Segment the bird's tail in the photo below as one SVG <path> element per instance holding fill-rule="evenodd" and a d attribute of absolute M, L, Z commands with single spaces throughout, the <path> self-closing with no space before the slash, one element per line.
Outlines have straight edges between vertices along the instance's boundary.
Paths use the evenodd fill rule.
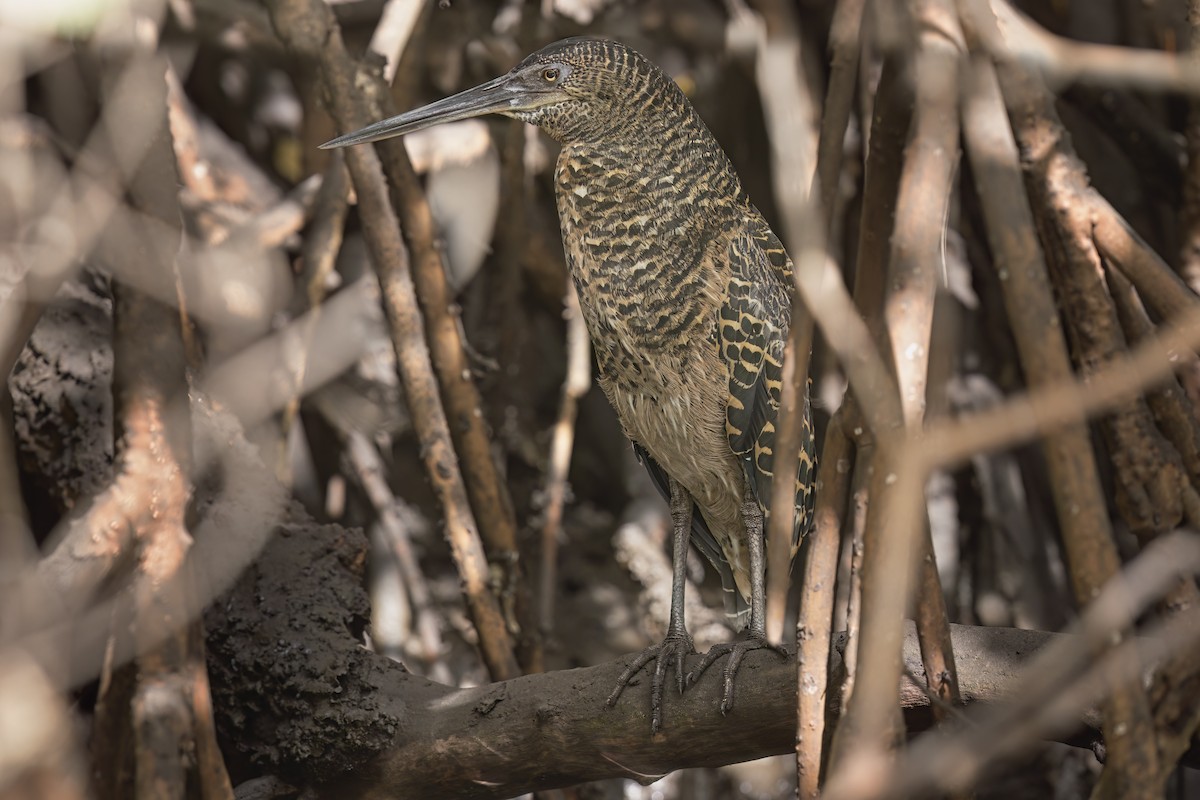
<path fill-rule="evenodd" d="M 718 573 L 721 581 L 725 614 L 736 631 L 742 631 L 749 623 L 750 607 L 737 588 L 732 569 L 721 550 L 702 515 L 694 509 L 691 542 L 706 558 Z"/>
<path fill-rule="evenodd" d="M 750 606 L 736 586 L 732 569 L 698 508 L 693 507 L 690 541 L 705 557 L 717 572 L 722 584 L 725 613 L 736 631 L 741 631 L 749 624 Z M 639 444 L 634 443 L 635 454 L 647 470 L 654 484 L 662 496 L 669 500 L 670 496 L 669 479 L 665 471 Z"/>

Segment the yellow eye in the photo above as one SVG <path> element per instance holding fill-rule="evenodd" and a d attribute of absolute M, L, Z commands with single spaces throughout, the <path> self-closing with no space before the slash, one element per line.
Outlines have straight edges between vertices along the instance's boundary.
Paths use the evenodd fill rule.
<path fill-rule="evenodd" d="M 560 73 L 559 69 L 551 67 L 543 70 L 542 75 L 544 80 L 550 83 L 556 82 L 560 78 Z"/>

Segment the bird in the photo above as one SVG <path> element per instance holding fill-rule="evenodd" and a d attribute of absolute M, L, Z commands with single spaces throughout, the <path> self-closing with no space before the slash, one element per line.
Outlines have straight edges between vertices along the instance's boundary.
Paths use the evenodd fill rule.
<path fill-rule="evenodd" d="M 724 715 L 733 708 L 735 675 L 745 654 L 756 649 L 786 650 L 767 641 L 765 630 L 765 529 L 769 514 L 784 354 L 791 320 L 792 263 L 783 245 L 746 194 L 730 160 L 677 83 L 638 51 L 614 40 L 584 36 L 560 40 L 532 53 L 506 74 L 468 90 L 333 139 L 321 147 L 335 148 L 377 141 L 452 121 L 496 113 L 537 126 L 560 144 L 553 180 L 565 256 L 594 349 L 599 382 L 638 456 L 670 506 L 673 576 L 669 625 L 664 640 L 645 649 L 628 664 L 607 702 L 611 707 L 643 668 L 656 661 L 651 678 L 651 730 L 656 733 L 663 727 L 663 694 L 671 666 L 681 694 L 721 657 L 727 656 L 720 710 Z M 712 647 L 689 672 L 685 660 L 696 651 L 683 619 L 688 542 L 696 546 L 721 577 L 727 611 L 744 636 Z M 797 466 L 792 558 L 812 521 L 815 460 L 811 405 L 804 389 L 801 455 Z"/>

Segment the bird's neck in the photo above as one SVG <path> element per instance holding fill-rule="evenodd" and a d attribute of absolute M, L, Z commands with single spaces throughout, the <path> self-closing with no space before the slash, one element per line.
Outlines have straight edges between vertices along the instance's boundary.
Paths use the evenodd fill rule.
<path fill-rule="evenodd" d="M 606 340 L 619 341 L 625 335 L 638 337 L 638 348 L 673 347 L 693 335 L 675 327 L 700 325 L 721 280 L 711 274 L 713 249 L 722 247 L 721 232 L 731 227 L 745 198 L 737 178 L 720 147 L 701 124 L 677 126 L 653 139 L 630 136 L 628 142 L 616 137 L 598 143 L 568 142 L 562 147 L 556 168 L 556 196 L 568 261 L 593 338 L 602 330 Z"/>
<path fill-rule="evenodd" d="M 567 141 L 560 151 L 555 174 L 556 191 L 563 232 L 582 230 L 594 236 L 665 237 L 699 217 L 711 224 L 718 224 L 724 215 L 749 202 L 728 159 L 703 122 L 690 108 L 683 119 L 650 128 L 643 125 L 598 141 Z"/>

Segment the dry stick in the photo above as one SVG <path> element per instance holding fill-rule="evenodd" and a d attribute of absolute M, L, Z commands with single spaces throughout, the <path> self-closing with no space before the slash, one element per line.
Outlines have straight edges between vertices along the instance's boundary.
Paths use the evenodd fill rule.
<path fill-rule="evenodd" d="M 349 180 L 342 153 L 334 152 L 327 162 L 314 207 L 313 220 L 305 236 L 302 254 L 302 273 L 298 282 L 304 289 L 304 303 L 293 302 L 295 310 L 311 309 L 304 327 L 301 347 L 294 353 L 295 363 L 291 365 L 291 394 L 284 408 L 280 422 L 279 450 L 277 454 L 276 474 L 284 485 L 291 485 L 288 439 L 299 413 L 307 369 L 316 331 L 321 317 L 321 305 L 330 288 L 329 279 L 333 273 L 344 236 L 344 225 L 349 205 L 348 196 Z"/>
<path fill-rule="evenodd" d="M 828 676 L 835 590 L 842 525 L 845 520 L 854 450 L 842 427 L 843 414 L 839 410 L 828 426 L 818 466 L 813 530 L 810 534 L 801 585 L 802 589 L 797 625 L 798 650 L 797 745 L 798 797 L 807 800 L 819 797 L 822 745 L 825 735 Z"/>
<path fill-rule="evenodd" d="M 957 420 L 941 421 L 928 427 L 925 435 L 926 449 L 938 455 L 934 466 L 951 467 L 975 455 L 1017 445 L 1040 435 L 1049 435 L 1077 420 L 1097 415 L 1166 378 L 1179 366 L 1178 351 L 1200 348 L 1200 308 L 1161 327 L 1157 335 L 1137 345 L 1128 352 L 1105 363 L 1088 376 L 1086 383 L 1068 378 L 1059 380 L 1011 399 L 1002 406 Z"/>
<path fill-rule="evenodd" d="M 363 489 L 375 510 L 377 519 L 400 570 L 404 583 L 404 589 L 411 599 L 415 618 L 415 626 L 421 646 L 421 657 L 427 669 L 431 671 L 442 655 L 443 643 L 430 589 L 414 551 L 408 529 L 397 512 L 396 501 L 386 481 L 386 469 L 375 448 L 361 432 L 352 431 L 347 442 L 347 453 Z"/>
<path fill-rule="evenodd" d="M 558 418 L 554 428 L 546 477 L 544 516 L 541 538 L 541 568 L 538 604 L 540 629 L 544 639 L 549 637 L 554 627 L 554 601 L 557 584 L 557 552 L 566 498 L 566 487 L 572 452 L 578 404 L 591 385 L 591 357 L 590 342 L 573 282 L 568 278 L 563 312 L 567 328 L 566 336 L 567 362 Z M 531 671 L 542 671 L 545 664 L 534 664 Z"/>
<path fill-rule="evenodd" d="M 926 0 L 913 7 L 913 23 L 919 34 L 915 63 L 916 110 L 897 197 L 897 211 L 892 242 L 884 316 L 907 426 L 914 431 L 920 428 L 925 415 L 929 361 L 939 265 L 944 264 L 944 233 L 958 159 L 958 76 L 965 48 L 952 0 Z M 959 698 L 944 597 L 936 563 L 928 521 L 921 526 L 916 619 L 927 679 L 931 690 L 947 703 L 958 704 Z M 934 718 L 944 719 L 943 706 L 934 704 Z M 880 568 L 869 556 L 864 565 L 867 570 Z M 872 580 L 870 570 L 863 581 Z"/>
<path fill-rule="evenodd" d="M 905 152 L 896 203 L 897 207 L 888 268 L 887 291 L 883 309 L 895 375 L 899 384 L 906 425 L 918 430 L 924 418 L 931 332 L 939 266 L 944 265 L 943 233 L 958 160 L 958 75 L 964 48 L 951 0 L 922 0 L 913 6 L 913 23 L 919 32 L 913 64 L 916 97 L 912 129 Z"/>
<path fill-rule="evenodd" d="M 501 607 L 489 586 L 488 567 L 454 452 L 448 424 L 440 399 L 398 222 L 389 202 L 378 158 L 373 149 L 360 147 L 347 150 L 347 161 L 364 218 L 366 239 L 380 282 L 407 403 L 418 436 L 428 476 L 445 514 L 446 532 L 479 637 L 481 653 L 492 677 L 499 680 L 519 674 Z M 291 50 L 316 61 L 332 113 L 342 131 L 365 126 L 369 116 L 355 83 L 355 68 L 327 5 L 317 0 L 271 0 L 268 5 L 277 32 Z"/>
<path fill-rule="evenodd" d="M 247 243 L 253 243 L 263 250 L 283 246 L 287 240 L 301 230 L 313 214 L 318 194 L 323 182 L 322 175 L 314 174 L 292 187 L 281 200 L 230 230 L 227 241 Z"/>
<path fill-rule="evenodd" d="M 850 529 L 844 533 L 846 546 L 849 550 L 845 617 L 846 625 L 845 668 L 838 699 L 838 706 L 844 715 L 853 692 L 859 658 L 862 595 L 861 586 L 863 543 L 869 505 L 869 486 L 872 466 L 875 462 L 876 447 L 874 443 L 857 445 L 850 485 L 850 507 L 848 511 Z M 850 412 L 854 400 L 851 394 L 843 404 L 843 409 Z M 853 414 L 847 413 L 843 422 L 844 427 L 853 418 Z M 822 764 L 829 758 L 823 757 Z M 849 434 L 843 426 L 843 432 Z"/>
<path fill-rule="evenodd" d="M 798 798 L 815 798 L 819 795 L 823 749 L 826 731 L 825 712 L 842 524 L 845 518 L 854 450 L 842 427 L 845 408 L 831 421 L 814 478 L 816 482 L 813 527 L 804 560 L 796 627 L 798 680 L 796 746 Z M 830 30 L 830 77 L 823 106 L 813 187 L 808 197 L 819 195 L 827 243 L 833 235 L 836 202 L 842 164 L 845 134 L 854 100 L 861 49 L 859 34 L 863 17 L 864 0 L 838 0 Z M 793 342 L 785 356 L 791 359 L 797 348 Z M 785 382 L 788 364 L 785 359 Z"/>
<path fill-rule="evenodd" d="M 377 281 L 369 275 L 360 278 L 270 335 L 266 336 L 209 370 L 200 383 L 202 390 L 216 398 L 249 429 L 286 407 L 295 392 L 295 378 L 302 377 L 299 393 L 306 394 L 332 380 L 354 364 L 364 355 L 380 319 Z M 306 359 L 302 372 L 293 364 L 294 353 Z M 247 382 L 245 375 L 259 376 L 259 381 Z"/>
<path fill-rule="evenodd" d="M 843 366 L 862 412 L 866 425 L 876 437 L 894 435 L 903 425 L 900 404 L 894 383 L 863 319 L 858 313 L 835 265 L 826 259 L 820 270 L 796 270 L 797 284 L 806 307 Z"/>
<path fill-rule="evenodd" d="M 899 58 L 893 55 L 885 60 L 875 97 L 863 191 L 864 200 L 859 231 L 858 256 L 854 277 L 854 303 L 858 313 L 868 321 L 874 343 L 881 347 L 887 343 L 882 324 L 882 312 L 890 238 L 894 226 L 898 189 L 903 162 L 903 153 L 912 117 L 912 87 Z M 856 443 L 857 451 L 851 483 L 854 503 L 850 536 L 851 558 L 847 611 L 848 644 L 845 677 L 840 693 L 841 709 L 847 709 L 856 683 L 861 638 L 863 540 L 865 536 L 870 500 L 868 492 L 872 470 L 876 468 L 876 438 L 865 436 L 860 421 L 859 388 L 852 384 L 846 399 L 845 433 Z M 830 754 L 832 759 L 838 746 L 835 738 Z M 897 395 L 895 414 L 902 414 Z"/>
<path fill-rule="evenodd" d="M 499 591 L 510 628 L 520 627 L 512 608 L 516 592 L 526 590 L 518 552 L 515 515 L 509 492 L 494 457 L 480 393 L 472 377 L 471 367 L 464 350 L 460 322 L 447 281 L 434 223 L 428 202 L 400 137 L 376 143 L 391 190 L 392 203 L 399 213 L 403 234 L 412 256 L 412 274 L 421 308 L 424 313 L 432 358 L 470 502 L 489 558 L 500 567 Z M 376 92 L 368 92 L 371 109 L 380 118 L 397 113 L 380 84 L 367 77 Z"/>
<path fill-rule="evenodd" d="M 773 186 L 783 221 L 784 240 L 795 255 L 794 273 L 820 274 L 825 260 L 823 237 L 818 215 L 807 187 L 811 184 L 807 156 L 811 148 L 812 102 L 801 74 L 800 38 L 787 13 L 769 13 L 765 39 L 760 40 L 756 62 L 756 79 L 763 102 L 775 176 Z M 766 631 L 769 641 L 782 642 L 794 541 L 796 489 L 808 404 L 805 397 L 812 342 L 812 316 L 804 312 L 799 292 L 793 291 L 788 340 L 785 349 L 775 448 L 775 463 L 767 522 L 767 582 Z"/>
<path fill-rule="evenodd" d="M 824 215 L 827 237 L 831 235 L 842 164 L 845 135 L 853 103 L 861 50 L 860 33 L 863 17 L 864 0 L 838 0 L 831 24 L 829 36 L 830 62 L 830 75 L 823 106 L 820 133 L 818 143 L 815 185 L 819 187 L 820 207 Z"/>
<path fill-rule="evenodd" d="M 135 635 L 140 653 L 131 711 L 136 747 L 133 757 L 136 767 L 134 787 L 119 785 L 140 797 L 159 797 L 164 784 L 182 793 L 187 777 L 180 754 L 194 747 L 205 754 L 206 776 L 216 782 L 203 788 L 203 797 L 232 797 L 232 789 L 218 757 L 215 741 L 197 742 L 194 730 L 197 670 L 191 630 L 200 622 L 189 623 L 188 587 L 174 579 L 181 573 L 192 542 L 184 523 L 190 492 L 190 424 L 181 397 L 186 397 L 185 361 L 178 313 L 131 288 L 114 286 L 114 393 L 121 410 L 118 449 L 131 474 L 148 483 L 147 506 L 129 520 L 137 543 L 139 563 L 135 579 Z M 212 708 L 205 688 L 202 692 L 204 709 Z M 97 730 L 106 730 L 104 720 L 97 719 Z M 214 733 L 210 719 L 204 730 Z"/>
<path fill-rule="evenodd" d="M 893 435 L 880 438 L 867 480 L 869 499 L 865 517 L 858 659 L 854 688 L 834 737 L 830 757 L 829 791 L 860 770 L 864 762 L 888 758 L 887 754 L 903 734 L 897 699 L 902 671 L 900 651 L 904 619 L 915 575 L 918 520 L 922 512 L 923 483 L 916 483 L 915 475 L 905 474 L 904 449 L 916 447 L 916 438 Z"/>
<path fill-rule="evenodd" d="M 903 434 L 904 407 L 898 397 L 895 422 L 889 430 L 875 431 L 876 441 L 868 475 L 856 477 L 856 486 L 867 485 L 868 495 L 863 538 L 859 642 L 854 688 L 834 737 L 830 757 L 830 787 L 846 781 L 864 759 L 882 758 L 901 732 L 896 693 L 900 680 L 899 641 L 915 563 L 915 528 L 896 516 L 895 507 L 913 498 L 902 497 L 914 477 L 901 474 L 899 463 L 903 448 L 912 444 Z M 883 145 L 881 179 L 888 182 L 886 189 L 897 205 L 899 194 L 891 194 L 893 184 L 901 185 L 901 164 L 908 165 L 895 148 L 903 141 L 900 131 L 908 129 L 908 82 L 901 73 L 901 56 L 889 57 L 877 97 L 877 119 L 888 119 Z M 856 294 L 866 314 L 878 313 L 883 294 L 884 241 L 875 240 L 863 254 L 872 260 L 864 264 L 860 259 L 860 275 L 856 276 Z M 884 204 L 870 210 L 888 224 L 884 230 L 899 232 L 899 211 Z M 855 466 L 860 471 L 869 469 L 862 452 Z M 876 328 L 876 341 L 886 341 L 886 332 Z M 876 155 L 875 131 L 873 126 L 871 157 Z M 918 484 L 914 492 L 923 496 L 923 486 Z M 855 386 L 855 396 L 861 401 L 863 396 Z M 884 97 L 884 88 L 895 96 Z M 865 282 L 861 292 L 857 280 Z M 864 225 L 868 208 L 864 205 Z"/>
<path fill-rule="evenodd" d="M 389 85 L 393 83 L 400 60 L 408 41 L 412 34 L 425 3 L 420 0 L 387 0 L 368 46 L 369 51 L 382 56 L 386 62 L 384 68 L 384 79 Z"/>
<path fill-rule="evenodd" d="M 869 131 L 869 147 L 864 177 L 862 214 L 859 227 L 858 254 L 854 278 L 854 301 L 859 313 L 868 321 L 876 342 L 882 347 L 887 342 L 881 322 L 891 236 L 894 228 L 898 190 L 904 162 L 903 154 L 911 122 L 914 101 L 911 81 L 900 58 L 891 55 L 884 61 L 875 97 L 874 111 Z"/>
<path fill-rule="evenodd" d="M 232 800 L 234 796 L 223 757 L 217 742 L 217 734 L 211 687 L 207 670 L 204 626 L 199 616 L 187 629 L 188 640 L 187 645 L 188 655 L 184 677 L 190 685 L 192 722 L 196 748 L 196 766 L 203 800 Z"/>
<path fill-rule="evenodd" d="M 963 7 L 964 24 L 976 27 L 984 34 L 979 38 L 984 48 L 996 58 L 1015 59 L 1026 66 L 1037 69 L 1055 84 L 1088 83 L 1107 88 L 1122 87 L 1160 91 L 1175 91 L 1195 95 L 1200 93 L 1200 63 L 1189 57 L 1159 51 L 1117 46 L 1079 43 L 1055 36 L 1002 0 L 969 0 Z M 1003 27 L 1002 36 L 994 24 L 983 28 L 977 21 L 986 15 L 998 17 Z"/>
<path fill-rule="evenodd" d="M 970 156 L 977 178 L 989 236 L 1023 366 L 1031 386 L 1037 387 L 1072 378 L 1072 371 L 1045 265 L 1035 234 L 1034 219 L 1025 198 L 1017 152 L 994 69 L 989 64 L 975 64 L 966 97 L 964 118 Z M 1086 426 L 1077 423 L 1047 438 L 1043 448 L 1068 559 L 1075 598 L 1085 607 L 1120 567 Z M 1144 775 L 1126 772 L 1140 763 L 1144 769 L 1155 770 L 1152 730 L 1147 730 L 1149 715 L 1144 694 L 1135 686 L 1115 687 L 1106 707 L 1106 729 L 1113 757 L 1105 771 L 1143 781 Z M 1149 739 L 1149 748 L 1139 745 L 1130 738 L 1132 734 Z"/>

